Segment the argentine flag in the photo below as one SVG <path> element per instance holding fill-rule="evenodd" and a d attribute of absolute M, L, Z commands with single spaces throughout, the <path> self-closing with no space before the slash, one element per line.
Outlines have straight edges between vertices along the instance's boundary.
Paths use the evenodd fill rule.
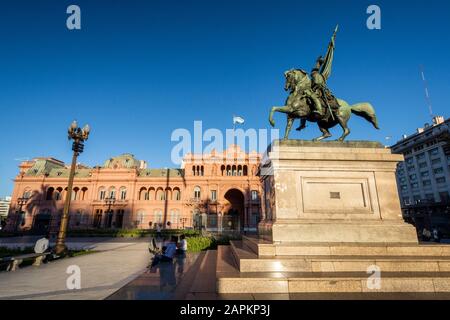
<path fill-rule="evenodd" d="M 238 124 L 242 124 L 246 121 L 241 117 L 237 116 L 233 116 L 233 125 Z"/>

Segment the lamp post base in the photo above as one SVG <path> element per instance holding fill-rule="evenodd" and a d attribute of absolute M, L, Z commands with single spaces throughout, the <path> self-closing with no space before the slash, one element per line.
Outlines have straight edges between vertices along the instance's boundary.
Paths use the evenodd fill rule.
<path fill-rule="evenodd" d="M 67 246 L 66 248 L 65 244 L 56 244 L 55 247 L 55 253 L 58 255 L 62 254 L 67 251 Z"/>

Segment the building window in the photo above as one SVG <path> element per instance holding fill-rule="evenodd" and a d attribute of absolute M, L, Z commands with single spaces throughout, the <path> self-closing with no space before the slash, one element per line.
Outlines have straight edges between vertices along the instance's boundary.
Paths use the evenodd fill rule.
<path fill-rule="evenodd" d="M 136 221 L 135 222 L 137 226 L 142 226 L 143 222 L 144 224 L 145 211 L 141 209 L 137 211 Z"/>
<path fill-rule="evenodd" d="M 169 222 L 170 222 L 172 227 L 177 228 L 178 228 L 179 220 L 179 211 L 175 209 L 170 211 L 170 215 Z"/>
<path fill-rule="evenodd" d="M 433 170 L 434 174 L 442 174 L 444 171 L 442 167 L 438 168 L 437 168 Z"/>
<path fill-rule="evenodd" d="M 173 194 L 174 200 L 178 201 L 181 200 L 181 193 L 179 189 L 178 188 L 174 188 Z"/>
<path fill-rule="evenodd" d="M 251 200 L 255 201 L 258 200 L 258 191 L 254 190 L 252 190 L 251 193 Z"/>
<path fill-rule="evenodd" d="M 120 199 L 122 200 L 126 200 L 127 191 L 125 187 L 122 187 L 120 190 Z"/>
<path fill-rule="evenodd" d="M 406 163 L 410 165 L 413 164 L 413 158 L 408 158 L 407 160 L 406 158 Z"/>
<path fill-rule="evenodd" d="M 163 217 L 162 210 L 155 210 L 154 213 L 154 221 L 155 223 L 162 224 L 163 222 Z"/>
<path fill-rule="evenodd" d="M 434 195 L 432 194 L 427 194 L 426 193 L 425 198 L 430 201 L 434 201 Z"/>
<path fill-rule="evenodd" d="M 160 188 L 159 188 L 156 193 L 156 198 L 157 200 L 164 201 L 165 199 L 165 192 Z"/>
<path fill-rule="evenodd" d="M 440 177 L 436 179 L 436 181 L 438 184 L 442 184 L 446 182 L 446 181 L 445 177 Z"/>
<path fill-rule="evenodd" d="M 194 189 L 194 197 L 196 200 L 200 200 L 201 196 L 201 190 L 199 186 L 196 186 Z"/>
<path fill-rule="evenodd" d="M 413 189 L 418 188 L 419 187 L 418 183 L 412 183 L 411 186 Z"/>
<path fill-rule="evenodd" d="M 54 189 L 55 188 L 51 187 L 47 189 L 46 200 L 53 200 L 54 190 Z"/>
<path fill-rule="evenodd" d="M 415 167 L 414 166 L 411 166 L 407 167 L 407 170 L 410 171 L 414 171 L 415 169 Z"/>
<path fill-rule="evenodd" d="M 115 187 L 111 187 L 109 191 L 109 197 L 111 198 L 115 198 L 116 196 L 116 192 Z"/>
<path fill-rule="evenodd" d="M 31 198 L 32 192 L 28 190 L 26 190 L 25 192 L 24 190 L 23 197 L 24 198 L 28 199 Z"/>
<path fill-rule="evenodd" d="M 104 188 L 100 188 L 99 193 L 99 200 L 104 200 L 106 197 L 106 190 Z"/>
<path fill-rule="evenodd" d="M 430 162 L 434 165 L 435 164 L 440 164 L 441 162 L 441 158 L 437 158 L 435 159 L 434 159 Z"/>
<path fill-rule="evenodd" d="M 419 154 L 416 156 L 417 160 L 421 160 L 425 159 L 425 155 L 426 154 L 423 153 Z"/>
<path fill-rule="evenodd" d="M 425 171 L 421 173 L 421 177 L 425 178 L 429 176 L 429 172 L 427 171 Z"/>
<path fill-rule="evenodd" d="M 439 149 L 438 148 L 434 148 L 429 151 L 430 155 L 437 155 L 439 153 Z"/>
<path fill-rule="evenodd" d="M 212 201 L 216 201 L 217 199 L 217 191 L 215 190 L 211 190 L 211 199 Z"/>
<path fill-rule="evenodd" d="M 431 180 L 424 180 L 423 182 L 423 186 L 426 187 L 427 186 L 431 186 Z"/>
<path fill-rule="evenodd" d="M 58 188 L 57 189 L 54 194 L 54 198 L 56 201 L 60 201 L 62 198 L 62 193 L 63 189 L 60 187 Z"/>
<path fill-rule="evenodd" d="M 409 176 L 410 180 L 417 180 L 417 175 L 415 174 L 413 174 Z"/>
<path fill-rule="evenodd" d="M 75 187 L 72 191 L 72 195 L 71 199 L 72 201 L 79 200 L 79 193 L 80 189 L 77 187 Z"/>

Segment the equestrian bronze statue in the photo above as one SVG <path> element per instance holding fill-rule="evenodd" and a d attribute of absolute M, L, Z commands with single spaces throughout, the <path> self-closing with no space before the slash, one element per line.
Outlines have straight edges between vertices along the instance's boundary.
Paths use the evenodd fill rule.
<path fill-rule="evenodd" d="M 306 121 L 317 123 L 323 135 L 313 140 L 318 141 L 332 136 L 329 129 L 339 124 L 343 130 L 343 135 L 337 140 L 342 141 L 349 135 L 350 131 L 347 124 L 351 114 L 355 114 L 364 118 L 371 123 L 377 129 L 379 129 L 376 115 L 373 106 L 367 102 L 350 105 L 344 100 L 336 98 L 328 88 L 326 82 L 331 74 L 331 69 L 334 53 L 336 35 L 338 27 L 337 26 L 329 44 L 325 58 L 319 57 L 310 75 L 306 71 L 299 69 L 292 69 L 285 72 L 285 88 L 290 94 L 286 101 L 286 105 L 279 107 L 272 107 L 270 112 L 269 121 L 272 126 L 276 125 L 273 119 L 274 112 L 286 113 L 287 117 L 287 122 L 284 139 L 288 139 L 291 128 L 295 119 L 300 119 L 301 125 L 296 129 L 300 131 L 306 127 Z"/>

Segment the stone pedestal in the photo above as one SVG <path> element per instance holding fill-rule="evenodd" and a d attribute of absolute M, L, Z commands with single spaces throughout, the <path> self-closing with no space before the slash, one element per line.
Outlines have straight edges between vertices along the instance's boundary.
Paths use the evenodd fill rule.
<path fill-rule="evenodd" d="M 403 160 L 403 156 L 395 154 L 377 142 L 361 141 L 337 142 L 315 142 L 299 140 L 290 140 L 284 141 L 276 140 L 271 146 L 262 162 L 261 170 L 264 192 L 263 214 L 264 220 L 259 224 L 260 236 L 276 244 L 291 243 L 402 243 L 417 244 L 417 235 L 414 227 L 404 222 L 402 217 L 395 176 L 396 164 Z"/>
<path fill-rule="evenodd" d="M 395 155 L 378 143 L 370 142 L 315 142 L 290 140 L 274 142 L 263 161 L 260 173 L 264 188 L 263 219 L 259 226 L 259 237 L 243 236 L 242 241 L 231 241 L 229 246 L 218 246 L 216 268 L 217 292 L 221 294 L 233 293 L 257 295 L 269 293 L 285 294 L 288 299 L 293 294 L 338 294 L 333 297 L 349 294 L 356 298 L 378 297 L 382 299 L 393 296 L 397 298 L 428 295 L 435 298 L 447 297 L 450 290 L 450 246 L 438 244 L 418 244 L 415 227 L 403 222 L 396 184 L 395 171 L 397 163 L 404 159 L 399 155 Z"/>

